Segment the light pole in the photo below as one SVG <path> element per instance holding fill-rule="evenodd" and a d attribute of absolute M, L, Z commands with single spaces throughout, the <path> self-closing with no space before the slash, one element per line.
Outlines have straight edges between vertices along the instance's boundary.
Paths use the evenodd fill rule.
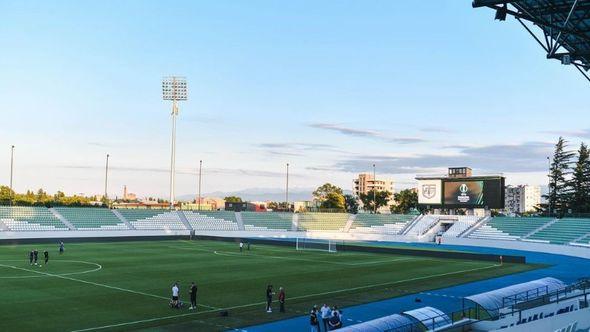
<path fill-rule="evenodd" d="M 202 181 L 201 183 L 202 169 L 202 160 L 200 160 L 199 163 L 198 183 L 198 209 L 200 212 L 201 208 L 201 187 Z"/>
<path fill-rule="evenodd" d="M 14 150 L 15 146 L 13 144 L 11 147 L 11 153 L 10 172 L 10 203 L 11 207 L 13 203 L 13 176 L 14 154 Z"/>
<path fill-rule="evenodd" d="M 549 187 L 548 206 L 549 212 L 548 210 L 549 216 L 551 216 L 552 208 L 552 200 L 554 187 L 552 190 L 551 167 L 551 160 L 549 156 L 547 156 L 548 168 L 548 173 Z"/>
<path fill-rule="evenodd" d="M 105 202 L 108 206 L 108 177 L 109 163 L 109 159 L 110 155 L 108 154 L 106 155 L 105 174 L 104 193 Z"/>
<path fill-rule="evenodd" d="M 286 204 L 287 212 L 291 211 L 290 210 L 289 201 L 289 163 L 287 163 L 286 166 Z"/>
<path fill-rule="evenodd" d="M 171 155 L 170 178 L 170 209 L 174 209 L 175 195 L 175 167 L 176 145 L 176 118 L 178 114 L 178 101 L 187 101 L 187 85 L 185 77 L 173 76 L 163 77 L 162 84 L 163 100 L 172 100 L 172 107 L 171 118 L 172 122 L 171 145 Z"/>
<path fill-rule="evenodd" d="M 376 179 L 375 164 L 373 164 L 373 181 L 374 185 L 373 186 L 373 198 L 374 210 L 374 214 L 376 214 Z"/>

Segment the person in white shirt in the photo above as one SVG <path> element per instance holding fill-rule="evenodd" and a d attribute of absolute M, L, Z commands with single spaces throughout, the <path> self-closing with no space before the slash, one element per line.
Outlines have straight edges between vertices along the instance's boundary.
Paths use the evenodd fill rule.
<path fill-rule="evenodd" d="M 328 331 L 328 323 L 331 316 L 331 311 L 330 307 L 326 304 L 322 304 L 324 305 L 320 308 L 320 312 L 323 326 L 324 326 L 324 331 Z"/>
<path fill-rule="evenodd" d="M 173 287 L 172 288 L 172 306 L 175 308 L 179 308 L 179 290 L 178 283 L 174 283 Z"/>
<path fill-rule="evenodd" d="M 240 240 L 239 247 L 240 252 L 243 252 L 243 249 L 244 243 L 241 241 Z"/>

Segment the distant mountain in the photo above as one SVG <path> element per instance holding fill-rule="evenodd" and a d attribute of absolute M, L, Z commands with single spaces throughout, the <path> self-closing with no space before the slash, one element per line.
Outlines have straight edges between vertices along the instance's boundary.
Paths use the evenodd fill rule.
<path fill-rule="evenodd" d="M 226 192 L 220 191 L 206 193 L 201 196 L 206 197 L 219 197 L 221 198 L 229 196 L 237 196 L 246 201 L 285 201 L 285 191 L 277 188 L 250 188 L 242 190 Z M 289 190 L 289 201 L 307 201 L 312 200 L 312 192 L 316 189 L 312 188 L 295 188 Z M 191 195 L 182 195 L 177 197 L 177 199 L 186 201 L 195 199 L 195 194 Z M 344 190 L 344 194 L 349 194 L 352 192 Z"/>

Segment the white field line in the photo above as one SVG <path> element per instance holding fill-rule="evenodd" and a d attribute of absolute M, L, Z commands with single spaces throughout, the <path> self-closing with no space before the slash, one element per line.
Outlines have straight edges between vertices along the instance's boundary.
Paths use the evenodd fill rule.
<path fill-rule="evenodd" d="M 501 266 L 502 265 L 497 264 L 476 268 L 430 275 L 426 276 L 411 278 L 390 282 L 380 283 L 350 288 L 305 295 L 287 298 L 289 300 L 298 299 L 302 299 L 345 292 L 382 286 L 388 286 L 406 282 L 426 279 L 444 276 L 464 273 L 478 271 Z M 235 306 L 182 314 L 159 317 L 142 320 L 133 321 L 95 327 L 70 331 L 73 332 L 82 332 L 99 330 L 138 324 L 183 317 L 208 313 L 216 312 L 224 310 L 231 310 L 267 304 L 264 302 L 258 302 L 249 304 Z"/>
<path fill-rule="evenodd" d="M 170 247 L 176 249 L 201 251 L 216 254 L 214 255 L 227 256 L 254 257 L 258 257 L 276 259 L 289 260 L 310 262 L 331 264 L 335 265 L 352 266 L 361 266 L 375 264 L 395 262 L 401 261 L 416 260 L 420 260 L 420 258 L 417 259 L 413 257 L 411 258 L 399 258 L 395 259 L 374 261 L 351 263 L 319 260 L 313 259 L 300 258 L 294 257 L 282 256 L 260 255 L 248 253 L 238 253 L 198 248 Z M 426 258 L 421 260 L 427 260 Z"/>
<path fill-rule="evenodd" d="M 148 293 L 123 288 L 109 285 L 100 283 L 93 282 L 69 277 L 62 275 L 54 274 L 23 268 L 10 265 L 0 264 L 0 266 L 6 267 L 18 270 L 32 272 L 34 273 L 51 277 L 54 277 L 71 281 L 74 281 L 83 283 L 115 290 L 151 297 L 160 299 L 169 300 L 170 298 Z M 203 307 L 213 309 L 217 309 L 214 307 L 208 306 L 201 304 L 199 305 Z"/>
<path fill-rule="evenodd" d="M 101 265 L 97 263 L 84 261 L 66 260 L 53 260 L 52 266 L 56 262 L 63 262 L 80 263 L 97 266 L 96 268 L 89 270 L 77 272 L 64 273 L 60 274 L 54 274 L 57 276 L 61 276 L 78 275 L 96 272 L 102 269 Z M 18 276 L 0 277 L 0 279 L 13 279 L 34 278 L 39 278 L 43 276 L 39 275 L 34 275 L 32 276 Z M 22 260 L 1 260 L 0 262 L 22 262 Z M 11 267 L 13 266 L 8 266 Z"/>

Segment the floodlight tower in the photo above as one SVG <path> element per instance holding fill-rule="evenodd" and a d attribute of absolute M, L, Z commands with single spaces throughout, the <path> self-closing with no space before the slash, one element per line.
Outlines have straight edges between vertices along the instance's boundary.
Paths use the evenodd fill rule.
<path fill-rule="evenodd" d="M 170 209 L 174 209 L 175 195 L 174 193 L 175 189 L 175 166 L 176 144 L 176 118 L 178 114 L 178 101 L 187 101 L 187 84 L 186 77 L 174 76 L 163 77 L 162 86 L 163 100 L 172 100 L 172 110 L 171 115 L 172 123 L 171 146 L 171 155 L 170 178 Z"/>

